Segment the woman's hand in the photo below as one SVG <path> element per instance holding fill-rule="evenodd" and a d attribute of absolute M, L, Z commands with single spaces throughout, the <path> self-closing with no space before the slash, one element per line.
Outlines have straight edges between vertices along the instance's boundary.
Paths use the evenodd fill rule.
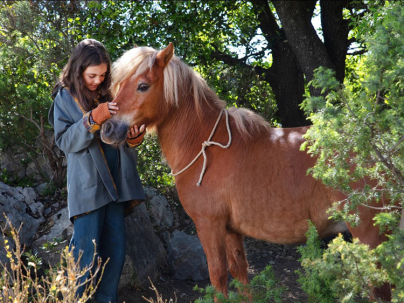
<path fill-rule="evenodd" d="M 117 103 L 113 102 L 107 102 L 108 106 L 108 109 L 111 115 L 115 115 L 119 109 L 119 106 L 118 108 Z"/>
<path fill-rule="evenodd" d="M 127 137 L 129 139 L 133 139 L 137 137 L 143 133 L 145 131 L 146 127 L 145 125 L 141 125 L 140 129 L 139 127 L 138 129 L 137 125 L 135 125 L 129 129 Z"/>
<path fill-rule="evenodd" d="M 102 103 L 97 106 L 97 108 L 93 109 L 91 112 L 91 116 L 94 122 L 100 125 L 108 119 L 109 119 L 113 116 L 112 115 L 116 114 L 118 109 L 117 105 L 116 107 L 117 103 L 111 102 L 105 102 L 107 103 Z"/>
<path fill-rule="evenodd" d="M 133 147 L 137 146 L 142 143 L 145 135 L 145 131 L 146 127 L 147 126 L 143 125 L 139 128 L 138 129 L 137 125 L 135 125 L 129 129 L 128 132 L 126 142 L 130 145 L 128 146 Z"/>

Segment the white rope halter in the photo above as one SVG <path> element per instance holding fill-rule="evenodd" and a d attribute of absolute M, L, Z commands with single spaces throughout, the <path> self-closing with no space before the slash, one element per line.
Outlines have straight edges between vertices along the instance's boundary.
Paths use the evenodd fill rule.
<path fill-rule="evenodd" d="M 187 166 L 180 171 L 176 173 L 171 172 L 172 176 L 177 176 L 185 171 L 194 164 L 201 155 L 202 154 L 204 158 L 203 166 L 198 183 L 195 185 L 200 186 L 206 169 L 207 156 L 206 155 L 205 149 L 211 145 L 215 145 L 220 147 L 224 149 L 227 149 L 231 144 L 232 139 L 229 122 L 229 117 L 227 109 L 223 109 L 220 113 L 220 114 L 208 139 L 208 140 L 203 142 L 201 151 L 198 154 Z M 229 141 L 228 141 L 227 145 L 223 145 L 217 142 L 211 141 L 212 138 L 216 130 L 220 120 L 223 113 L 224 112 L 226 116 L 226 124 L 229 137 Z"/>

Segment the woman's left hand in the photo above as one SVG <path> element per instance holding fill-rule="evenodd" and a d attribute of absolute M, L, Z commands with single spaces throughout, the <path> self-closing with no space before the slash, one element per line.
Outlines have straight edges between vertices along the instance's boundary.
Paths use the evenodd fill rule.
<path fill-rule="evenodd" d="M 142 134 L 145 130 L 146 129 L 145 125 L 143 125 L 139 128 L 138 129 L 137 125 L 135 125 L 129 129 L 127 137 L 129 139 L 133 139 L 137 137 Z"/>

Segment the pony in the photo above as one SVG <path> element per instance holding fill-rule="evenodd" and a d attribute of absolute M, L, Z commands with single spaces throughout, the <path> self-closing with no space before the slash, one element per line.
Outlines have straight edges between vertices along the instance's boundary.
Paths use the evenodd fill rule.
<path fill-rule="evenodd" d="M 130 126 L 143 124 L 156 132 L 163 154 L 173 173 L 179 198 L 184 209 L 193 220 L 207 259 L 211 284 L 220 292 L 227 294 L 227 278 L 228 272 L 242 283 L 248 284 L 248 265 L 243 244 L 243 237 L 247 236 L 279 244 L 290 244 L 305 243 L 309 219 L 316 227 L 320 237 L 326 237 L 349 229 L 352 235 L 373 248 L 386 239 L 372 221 L 377 209 L 361 207 L 361 224 L 353 228 L 342 222 L 336 222 L 330 219 L 327 212 L 334 202 L 345 198 L 340 192 L 327 187 L 306 172 L 317 160 L 300 149 L 307 127 L 285 128 L 273 128 L 261 116 L 247 109 L 237 108 L 226 109 L 226 105 L 196 72 L 174 55 L 174 47 L 171 43 L 161 51 L 148 47 L 136 47 L 125 52 L 113 65 L 111 90 L 119 109 L 117 114 L 103 124 L 101 130 L 101 139 L 108 144 L 119 145 L 124 143 Z"/>

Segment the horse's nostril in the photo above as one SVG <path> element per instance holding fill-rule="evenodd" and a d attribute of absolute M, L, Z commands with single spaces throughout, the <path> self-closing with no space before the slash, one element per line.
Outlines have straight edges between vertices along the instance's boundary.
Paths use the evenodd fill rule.
<path fill-rule="evenodd" d="M 104 130 L 103 128 L 104 133 L 106 136 L 110 136 L 112 133 L 114 129 L 113 123 L 112 123 L 108 121 L 104 123 Z"/>

